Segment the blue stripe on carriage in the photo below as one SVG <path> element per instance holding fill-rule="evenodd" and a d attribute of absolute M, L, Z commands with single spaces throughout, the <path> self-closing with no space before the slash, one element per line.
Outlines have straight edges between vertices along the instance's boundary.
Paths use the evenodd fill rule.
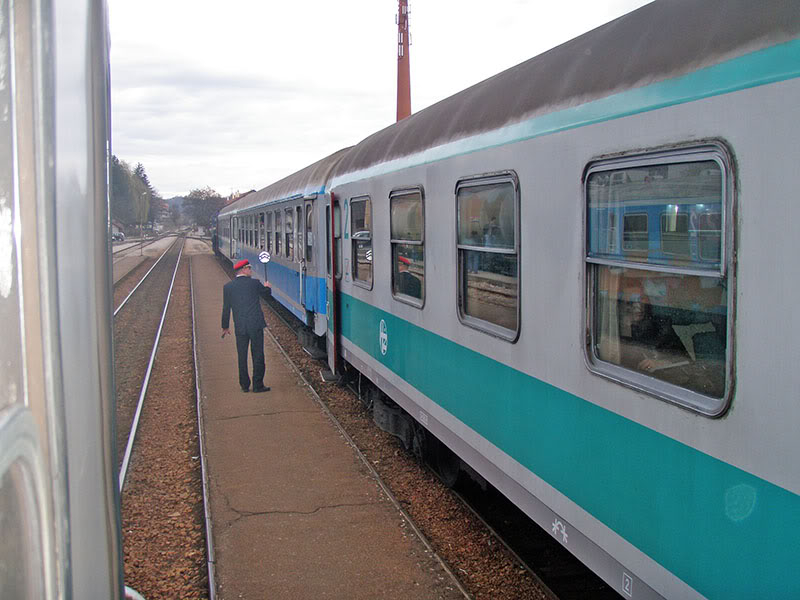
<path fill-rule="evenodd" d="M 580 507 L 705 596 L 721 598 L 777 598 L 800 597 L 800 579 L 796 574 L 800 552 L 800 497 L 795 494 L 614 413 L 375 308 L 346 294 L 342 303 L 342 335 L 497 447 L 576 503 Z M 382 356 L 379 336 L 381 319 L 387 324 L 388 349 Z M 725 427 L 725 420 L 709 421 L 711 426 Z"/>

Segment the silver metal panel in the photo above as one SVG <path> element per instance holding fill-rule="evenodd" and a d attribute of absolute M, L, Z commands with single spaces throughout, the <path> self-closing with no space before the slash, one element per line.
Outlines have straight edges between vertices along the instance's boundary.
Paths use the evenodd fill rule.
<path fill-rule="evenodd" d="M 108 140 L 108 44 L 104 3 L 100 0 L 57 2 L 54 14 L 57 26 L 54 38 L 58 69 L 56 73 L 56 169 L 55 216 L 58 227 L 55 245 L 57 264 L 58 307 L 69 469 L 71 596 L 77 598 L 115 598 L 122 595 L 121 550 L 114 446 L 114 396 L 112 376 L 111 309 L 111 272 L 107 236 L 109 225 L 107 180 Z"/>

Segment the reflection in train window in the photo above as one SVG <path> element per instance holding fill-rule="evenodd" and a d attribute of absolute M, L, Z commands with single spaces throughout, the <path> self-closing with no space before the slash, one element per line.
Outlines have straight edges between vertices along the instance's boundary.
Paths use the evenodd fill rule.
<path fill-rule="evenodd" d="M 701 259 L 716 262 L 720 260 L 720 245 L 722 224 L 721 213 L 717 212 L 708 212 L 700 215 L 697 220 L 698 224 L 697 231 L 699 254 Z"/>
<path fill-rule="evenodd" d="M 352 274 L 354 281 L 371 288 L 373 279 L 373 268 L 371 214 L 371 203 L 368 197 L 352 199 L 350 203 L 352 248 Z"/>
<path fill-rule="evenodd" d="M 661 249 L 665 254 L 669 254 L 683 256 L 689 256 L 689 220 L 688 213 L 678 213 L 678 205 L 668 205 L 669 212 L 660 214 L 661 236 Z"/>
<path fill-rule="evenodd" d="M 623 219 L 623 249 L 627 252 L 647 252 L 648 248 L 648 231 L 647 214 L 626 214 Z"/>
<path fill-rule="evenodd" d="M 425 281 L 424 238 L 424 218 L 422 194 L 420 189 L 391 192 L 390 197 L 390 220 L 392 256 L 392 293 L 398 299 L 420 307 L 424 301 Z"/>
<path fill-rule="evenodd" d="M 729 305 L 732 297 L 726 269 L 722 216 L 729 207 L 725 183 L 727 171 L 722 153 L 713 147 L 661 155 L 656 159 L 626 159 L 624 168 L 617 168 L 618 161 L 605 161 L 590 167 L 586 182 L 587 222 L 587 282 L 590 301 L 588 320 L 591 337 L 589 356 L 593 370 L 707 414 L 719 414 L 725 405 L 727 392 L 730 388 Z M 624 214 L 622 254 L 608 243 L 608 212 Z M 660 225 L 647 228 L 647 221 Z"/>
<path fill-rule="evenodd" d="M 458 300 L 459 316 L 464 323 L 509 340 L 515 340 L 519 332 L 518 219 L 518 187 L 515 174 L 463 180 L 457 184 L 456 194 L 457 208 L 459 289 Z"/>

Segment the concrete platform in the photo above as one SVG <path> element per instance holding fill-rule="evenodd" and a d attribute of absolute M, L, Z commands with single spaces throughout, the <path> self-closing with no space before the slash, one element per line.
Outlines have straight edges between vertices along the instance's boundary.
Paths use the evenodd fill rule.
<path fill-rule="evenodd" d="M 191 255 L 197 329 L 199 375 L 210 492 L 210 508 L 216 557 L 217 599 L 345 598 L 350 599 L 400 598 L 414 599 L 463 598 L 448 574 L 409 529 L 404 519 L 383 493 L 359 458 L 325 415 L 269 337 L 265 335 L 266 383 L 273 391 L 259 394 L 241 392 L 238 385 L 235 342 L 232 336 L 221 339 L 220 321 L 223 285 L 228 279 L 211 254 Z"/>

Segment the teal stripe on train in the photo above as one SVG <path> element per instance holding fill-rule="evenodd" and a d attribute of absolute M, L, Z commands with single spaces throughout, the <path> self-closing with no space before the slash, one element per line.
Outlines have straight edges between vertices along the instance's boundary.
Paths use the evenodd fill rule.
<path fill-rule="evenodd" d="M 341 334 L 509 455 L 702 594 L 712 598 L 777 598 L 800 597 L 800 579 L 797 575 L 800 552 L 800 497 L 790 492 L 548 384 L 531 377 L 377 309 L 350 296 L 343 296 Z M 385 356 L 380 351 L 380 321 L 385 320 L 388 343 Z M 712 427 L 725 427 L 725 420 L 709 422 Z"/>

